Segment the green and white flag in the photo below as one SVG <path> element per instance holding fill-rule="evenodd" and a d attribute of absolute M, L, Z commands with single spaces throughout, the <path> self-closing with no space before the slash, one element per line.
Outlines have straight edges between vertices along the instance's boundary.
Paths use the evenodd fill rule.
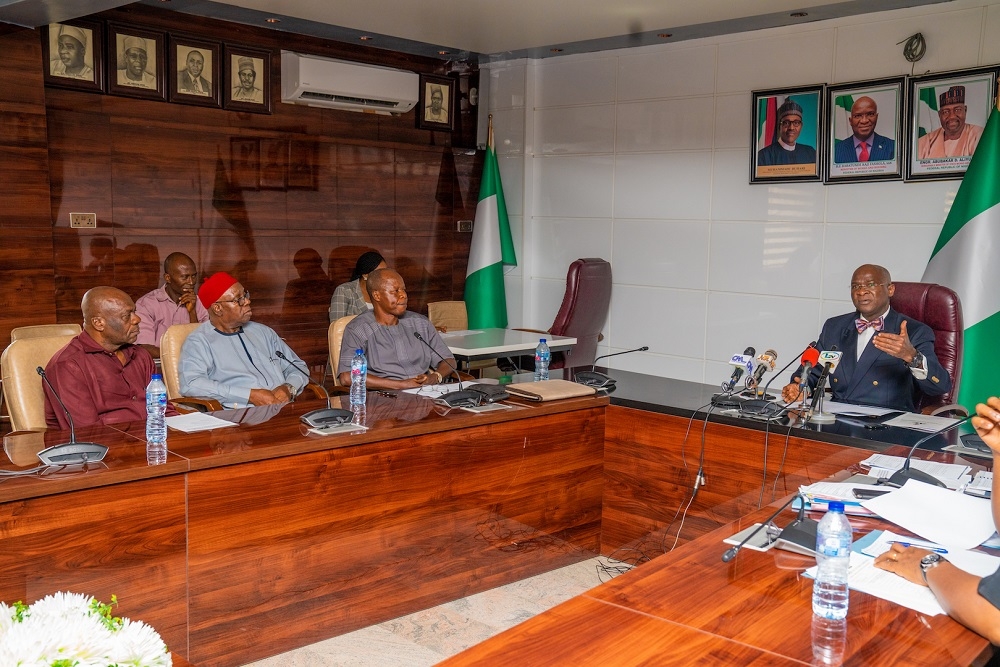
<path fill-rule="evenodd" d="M 492 120 L 490 115 L 487 149 L 474 225 L 465 286 L 465 298 L 470 329 L 485 328 L 507 328 L 507 316 L 503 269 L 505 265 L 516 266 L 516 260 L 494 143 Z"/>
<path fill-rule="evenodd" d="M 853 129 L 850 124 L 850 120 L 851 110 L 854 103 L 854 99 L 852 95 L 838 95 L 834 100 L 834 127 L 833 138 L 845 138 L 850 137 L 853 133 Z"/>
<path fill-rule="evenodd" d="M 975 404 L 1000 393 L 1000 355 L 996 352 L 1000 338 L 1000 111 L 994 108 L 950 210 L 923 277 L 923 282 L 938 283 L 954 289 L 961 298 L 965 330 L 964 350 L 958 402 L 971 410 Z"/>
<path fill-rule="evenodd" d="M 918 139 L 926 135 L 940 127 L 940 120 L 938 114 L 938 98 L 934 87 L 920 88 L 918 94 L 916 119 L 917 123 L 917 131 Z"/>

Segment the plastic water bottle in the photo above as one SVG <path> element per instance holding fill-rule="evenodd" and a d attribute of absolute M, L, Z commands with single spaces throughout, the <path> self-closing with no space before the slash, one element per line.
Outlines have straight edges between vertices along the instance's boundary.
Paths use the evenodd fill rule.
<path fill-rule="evenodd" d="M 167 456 L 167 428 L 164 420 L 165 416 L 167 397 L 167 391 L 160 374 L 154 374 L 146 389 L 146 407 L 147 411 L 146 432 L 146 440 L 147 464 L 152 465 L 166 464 Z"/>
<path fill-rule="evenodd" d="M 551 359 L 551 353 L 545 338 L 542 338 L 535 350 L 535 362 L 534 381 L 549 380 L 549 366 Z"/>
<path fill-rule="evenodd" d="M 366 400 L 366 391 L 367 359 L 362 349 L 357 349 L 351 363 L 351 378 L 350 401 L 350 406 L 364 405 Z"/>
<path fill-rule="evenodd" d="M 817 531 L 816 558 L 818 566 L 813 588 L 812 607 L 815 615 L 823 618 L 837 620 L 846 618 L 849 600 L 848 583 L 848 575 L 852 538 L 852 528 L 844 513 L 843 502 L 831 501 L 827 513 L 819 523 Z"/>
<path fill-rule="evenodd" d="M 847 619 L 836 620 L 819 617 L 815 615 L 812 618 L 811 632 L 812 650 L 815 664 L 837 666 L 842 665 L 844 659 L 846 646 Z"/>

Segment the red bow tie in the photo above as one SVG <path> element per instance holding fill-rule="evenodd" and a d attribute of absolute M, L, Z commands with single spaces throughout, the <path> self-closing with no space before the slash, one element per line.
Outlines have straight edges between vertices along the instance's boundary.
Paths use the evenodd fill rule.
<path fill-rule="evenodd" d="M 879 332 L 883 330 L 883 318 L 880 317 L 873 320 L 865 320 L 861 318 L 856 319 L 855 323 L 858 333 L 862 335 L 866 329 L 870 327 L 876 331 Z"/>

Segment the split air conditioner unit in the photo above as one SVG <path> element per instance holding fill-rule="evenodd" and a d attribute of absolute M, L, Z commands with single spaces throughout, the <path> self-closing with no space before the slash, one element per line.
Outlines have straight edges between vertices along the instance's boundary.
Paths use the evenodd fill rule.
<path fill-rule="evenodd" d="M 414 72 L 283 51 L 281 57 L 282 101 L 287 103 L 397 116 L 412 109 L 418 101 L 419 77 Z"/>

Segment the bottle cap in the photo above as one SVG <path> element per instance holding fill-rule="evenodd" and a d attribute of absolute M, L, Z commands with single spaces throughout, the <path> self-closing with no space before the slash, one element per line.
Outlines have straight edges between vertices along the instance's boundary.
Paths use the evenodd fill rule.
<path fill-rule="evenodd" d="M 356 354 L 361 354 L 363 353 L 363 349 L 360 349 L 360 348 L 356 350 Z"/>
<path fill-rule="evenodd" d="M 545 338 L 541 338 L 540 341 L 540 343 L 546 343 L 546 339 Z"/>
<path fill-rule="evenodd" d="M 162 380 L 162 375 L 158 373 L 154 373 L 152 376 L 152 380 Z"/>
<path fill-rule="evenodd" d="M 828 511 L 835 512 L 844 513 L 844 503 L 840 501 L 830 501 L 828 505 Z"/>

